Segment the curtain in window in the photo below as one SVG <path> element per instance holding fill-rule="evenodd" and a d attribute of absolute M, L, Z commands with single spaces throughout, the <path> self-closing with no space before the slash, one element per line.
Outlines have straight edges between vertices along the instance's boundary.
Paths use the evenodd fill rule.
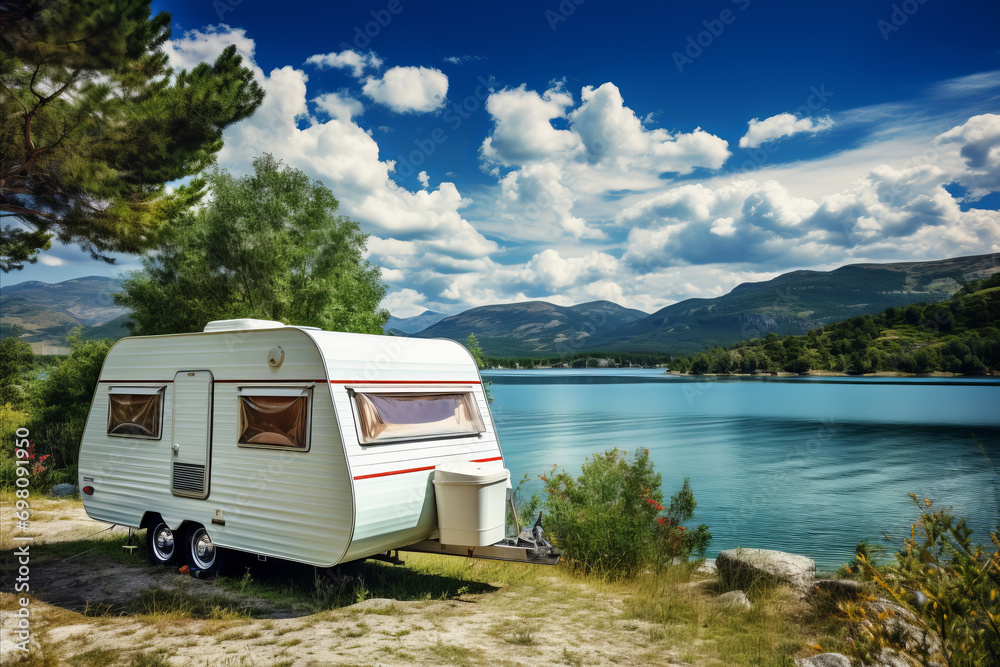
<path fill-rule="evenodd" d="M 135 394 L 113 393 L 109 394 L 109 401 L 108 434 L 139 436 L 159 438 L 160 418 L 163 394 L 161 390 L 154 394 Z"/>
<path fill-rule="evenodd" d="M 380 394 L 355 392 L 363 442 L 368 442 L 449 435 L 476 434 L 486 430 L 471 395 L 466 393 L 436 394 L 402 394 L 392 393 Z"/>
<path fill-rule="evenodd" d="M 307 445 L 308 396 L 289 397 L 285 396 L 248 396 L 244 395 L 240 397 L 240 433 L 238 443 L 243 444 L 270 445 L 305 449 Z"/>

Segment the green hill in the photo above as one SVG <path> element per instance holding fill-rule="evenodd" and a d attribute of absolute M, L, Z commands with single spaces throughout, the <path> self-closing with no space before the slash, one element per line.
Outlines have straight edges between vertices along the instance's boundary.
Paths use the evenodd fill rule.
<path fill-rule="evenodd" d="M 485 354 L 491 356 L 547 356 L 569 354 L 583 348 L 591 336 L 599 335 L 645 317 L 646 313 L 632 309 L 628 309 L 608 301 L 596 301 L 569 307 L 564 307 L 541 301 L 478 307 L 446 318 L 412 336 L 426 338 L 448 338 L 463 342 L 471 332 L 475 334 Z"/>
<path fill-rule="evenodd" d="M 845 372 L 852 374 L 887 372 L 924 374 L 938 372 L 978 375 L 1000 373 L 1000 273 L 989 278 L 971 283 L 950 299 L 936 303 L 891 307 L 881 313 L 857 316 L 810 331 L 804 335 L 779 336 L 773 332 L 728 348 L 716 347 L 680 361 L 674 368 L 695 373 L 752 373 L 781 371 L 800 373 L 811 371 Z"/>
<path fill-rule="evenodd" d="M 764 282 L 740 284 L 727 295 L 711 299 L 691 299 L 666 307 L 647 317 L 588 341 L 588 349 L 597 350 L 691 354 L 710 346 L 724 346 L 769 333 L 780 335 L 801 334 L 812 329 L 856 315 L 878 313 L 888 308 L 947 299 L 966 282 L 988 276 L 1000 267 L 1000 252 L 988 255 L 956 258 L 939 261 L 848 265 L 829 272 L 811 271 L 794 271 Z"/>

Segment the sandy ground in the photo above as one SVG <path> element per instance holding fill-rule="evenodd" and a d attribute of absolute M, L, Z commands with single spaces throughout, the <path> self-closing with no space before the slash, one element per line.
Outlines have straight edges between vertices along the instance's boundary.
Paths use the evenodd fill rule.
<path fill-rule="evenodd" d="M 84 665 L 125 664 L 158 654 L 170 665 L 309 665 L 338 664 L 379 665 L 435 664 L 506 665 L 600 664 L 665 665 L 683 664 L 651 623 L 624 619 L 621 600 L 585 584 L 542 575 L 530 584 L 511 586 L 497 582 L 493 592 L 432 601 L 365 600 L 355 605 L 310 615 L 269 608 L 269 602 L 225 592 L 211 582 L 194 579 L 171 568 L 124 564 L 110 556 L 71 555 L 62 560 L 31 565 L 32 621 L 37 641 L 31 648 L 37 658 L 43 655 Z M 146 591 L 157 588 L 197 595 L 223 595 L 257 609 L 260 617 L 250 620 L 196 620 L 166 616 L 139 616 L 126 610 Z M 78 540 L 107 527 L 86 517 L 78 501 L 49 501 L 34 508 L 32 528 L 36 543 Z M 22 656 L 10 645 L 17 620 L 12 614 L 17 606 L 10 555 L 6 553 L 0 589 L 0 637 L 3 641 L 3 664 L 12 664 Z M 3 507 L 3 550 L 10 549 L 11 508 Z"/>

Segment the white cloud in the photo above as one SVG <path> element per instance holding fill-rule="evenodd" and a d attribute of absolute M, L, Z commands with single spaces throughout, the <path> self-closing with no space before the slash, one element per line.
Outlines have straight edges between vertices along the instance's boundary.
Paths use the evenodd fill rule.
<path fill-rule="evenodd" d="M 486 58 L 482 56 L 464 55 L 462 56 L 451 56 L 443 58 L 443 61 L 447 63 L 456 65 L 483 60 Z"/>
<path fill-rule="evenodd" d="M 491 94 L 487 100 L 486 107 L 494 121 L 495 127 L 491 135 L 482 144 L 481 153 L 487 160 L 497 162 L 506 166 L 516 165 L 577 151 L 581 146 L 579 137 L 574 132 L 553 128 L 552 119 L 565 118 L 567 108 L 573 104 L 572 96 L 559 86 L 551 88 L 541 95 L 534 91 L 527 90 L 525 84 L 515 89 L 505 89 Z"/>
<path fill-rule="evenodd" d="M 605 234 L 599 229 L 589 226 L 586 221 L 572 214 L 574 199 L 571 190 L 562 184 L 562 169 L 554 162 L 541 162 L 528 165 L 519 170 L 511 172 L 501 180 L 500 213 L 514 222 L 520 237 L 531 236 L 549 239 L 554 235 L 568 235 L 575 239 L 591 238 L 596 239 L 604 238 Z"/>
<path fill-rule="evenodd" d="M 467 203 L 452 182 L 443 182 L 436 189 L 411 192 L 395 183 L 390 176 L 395 164 L 380 159 L 378 144 L 368 132 L 352 120 L 360 111 L 358 101 L 343 93 L 326 94 L 312 101 L 331 117 L 327 120 L 310 116 L 308 104 L 308 76 L 301 70 L 290 66 L 274 69 L 266 76 L 251 60 L 250 64 L 266 93 L 264 102 L 253 116 L 228 128 L 224 133 L 225 144 L 219 155 L 219 162 L 235 174 L 247 173 L 254 158 L 266 152 L 324 182 L 341 201 L 341 211 L 360 222 L 365 231 L 385 236 L 406 235 L 422 254 L 429 252 L 446 259 L 450 257 L 480 257 L 498 249 L 497 244 L 483 237 L 459 212 Z M 191 33 L 181 45 L 167 44 L 176 57 L 193 58 L 197 55 L 212 60 L 229 39 L 215 32 Z M 378 236 L 371 236 L 369 245 L 378 247 Z M 243 46 L 252 53 L 253 45 L 251 41 Z"/>
<path fill-rule="evenodd" d="M 235 45 L 238 54 L 243 57 L 243 65 L 251 68 L 258 79 L 263 79 L 263 73 L 254 61 L 255 43 L 253 39 L 247 36 L 244 29 L 234 28 L 224 24 L 213 26 L 207 26 L 200 30 L 187 30 L 182 38 L 167 40 L 162 47 L 168 58 L 168 64 L 171 68 L 190 70 L 202 62 L 212 64 L 228 46 Z"/>
<path fill-rule="evenodd" d="M 370 76 L 365 82 L 362 92 L 376 102 L 385 105 L 397 113 L 422 112 L 431 112 L 444 106 L 448 89 L 448 78 L 442 71 L 433 68 L 417 67 L 395 67 L 386 71 L 381 80 Z"/>
<path fill-rule="evenodd" d="M 830 129 L 835 124 L 830 116 L 815 118 L 810 117 L 798 118 L 790 113 L 782 113 L 762 120 L 755 118 L 748 122 L 748 131 L 739 141 L 739 147 L 744 148 L 756 148 L 767 142 L 804 133 L 815 134 Z"/>
<path fill-rule="evenodd" d="M 1000 190 L 1000 115 L 992 114 L 985 114 L 972 117 L 965 123 L 939 136 L 937 140 L 941 145 L 961 144 L 959 153 L 965 164 L 967 170 L 958 177 L 959 182 L 970 190 L 969 199 L 978 199 L 992 192 Z"/>
<path fill-rule="evenodd" d="M 752 171 L 753 178 L 725 174 L 675 183 L 672 176 L 721 167 L 730 156 L 728 143 L 705 130 L 658 129 L 628 108 L 614 84 L 582 88 L 579 103 L 559 84 L 541 93 L 522 87 L 494 92 L 486 104 L 494 125 L 481 147 L 482 164 L 497 173 L 494 187 L 461 191 L 451 182 L 436 183 L 431 170 L 417 174 L 421 190 L 411 191 L 393 181 L 394 162 L 386 160 L 374 135 L 359 124 L 362 104 L 346 91 L 309 96 L 309 77 L 294 66 L 275 69 L 266 75 L 249 62 L 268 95 L 256 115 L 227 129 L 220 163 L 234 172 L 246 172 L 252 158 L 266 151 L 327 184 L 340 199 L 342 212 L 359 221 L 369 237 L 367 254 L 394 289 L 384 302 L 395 315 L 416 314 L 426 308 L 452 313 L 476 305 L 542 299 L 567 305 L 602 298 L 650 312 L 683 298 L 719 296 L 742 282 L 765 280 L 792 268 L 832 268 L 849 262 L 925 259 L 1000 251 L 1000 212 L 962 208 L 944 187 L 956 181 L 969 189 L 968 200 L 1000 188 L 1000 126 L 995 115 L 975 116 L 931 131 L 929 122 L 910 132 L 876 130 L 863 146 L 817 160 Z M 437 96 L 428 93 L 428 78 L 415 68 L 396 68 L 364 83 L 368 97 L 399 110 L 434 110 L 447 96 L 447 78 L 440 74 Z M 214 58 L 230 42 L 252 57 L 254 43 L 241 32 L 223 26 L 189 33 L 167 47 L 173 64 L 191 66 Z M 419 85 L 405 94 L 391 72 L 400 70 Z"/>
<path fill-rule="evenodd" d="M 687 134 L 682 133 L 672 134 L 663 129 L 645 129 L 631 108 L 626 107 L 618 87 L 609 82 L 595 88 L 586 85 L 581 92 L 582 105 L 570 114 L 571 127 L 585 146 L 587 161 L 591 163 L 611 163 L 620 168 L 645 171 L 655 175 L 666 172 L 681 174 L 690 173 L 695 167 L 720 168 L 730 154 L 726 141 L 698 128 Z"/>
<path fill-rule="evenodd" d="M 424 303 L 428 297 L 410 288 L 405 288 L 398 291 L 389 293 L 381 303 L 380 307 L 387 309 L 392 315 L 403 318 L 419 315 L 428 309 L 420 304 Z"/>
<path fill-rule="evenodd" d="M 350 121 L 353 117 L 362 115 L 364 108 L 362 103 L 345 93 L 333 93 L 323 94 L 312 101 L 332 118 L 345 121 Z"/>
<path fill-rule="evenodd" d="M 878 165 L 847 188 L 813 199 L 794 196 L 779 182 L 741 179 L 713 186 L 701 184 L 682 185 L 627 207 L 619 215 L 616 222 L 630 229 L 624 260 L 638 273 L 676 264 L 754 263 L 776 268 L 813 265 L 831 262 L 845 263 L 883 256 L 929 259 L 980 253 L 1000 248 L 1000 211 L 962 210 L 957 200 L 942 187 L 955 177 L 936 165 L 922 162 L 907 168 Z M 942 142 L 966 140 L 960 151 L 990 143 L 992 123 L 978 120 L 945 134 Z M 978 177 L 979 171 L 970 169 L 965 176 Z M 986 172 L 996 174 L 996 168 L 987 167 Z"/>
<path fill-rule="evenodd" d="M 350 69 L 353 77 L 360 78 L 367 69 L 379 70 L 383 61 L 370 51 L 364 54 L 351 50 L 345 50 L 339 53 L 317 54 L 309 57 L 305 62 L 321 69 L 327 68 Z"/>
<path fill-rule="evenodd" d="M 40 254 L 38 257 L 38 262 L 45 266 L 62 266 L 66 264 L 64 260 L 60 258 L 50 254 Z"/>

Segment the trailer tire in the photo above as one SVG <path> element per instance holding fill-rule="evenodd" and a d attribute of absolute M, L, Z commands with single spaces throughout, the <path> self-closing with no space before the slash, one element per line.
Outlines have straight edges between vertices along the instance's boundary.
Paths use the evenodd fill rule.
<path fill-rule="evenodd" d="M 229 553 L 226 549 L 216 546 L 212 541 L 205 528 L 197 524 L 192 524 L 187 529 L 184 540 L 184 551 L 187 564 L 191 570 L 195 570 L 208 575 L 215 575 L 227 565 Z"/>
<path fill-rule="evenodd" d="M 146 531 L 146 544 L 148 558 L 151 564 L 168 566 L 176 563 L 180 552 L 181 542 L 178 531 L 173 531 L 158 515 L 149 520 Z"/>

